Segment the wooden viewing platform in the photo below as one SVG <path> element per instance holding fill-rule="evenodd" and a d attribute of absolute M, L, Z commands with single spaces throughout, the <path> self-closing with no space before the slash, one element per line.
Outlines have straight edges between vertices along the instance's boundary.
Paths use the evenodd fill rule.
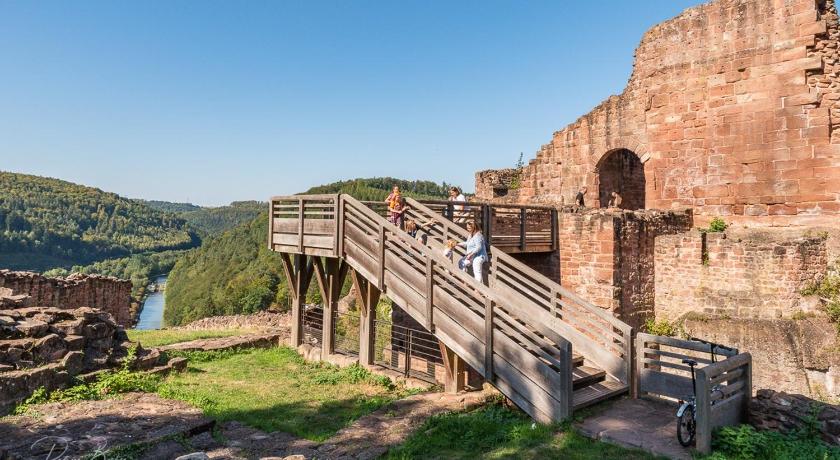
<path fill-rule="evenodd" d="M 445 240 L 466 240 L 467 232 L 440 211 L 410 198 L 408 217 L 429 224 L 426 246 L 396 227 L 376 211 L 377 203 L 366 204 L 344 194 L 277 197 L 271 199 L 270 248 L 282 254 L 285 270 L 293 291 L 293 344 L 301 344 L 303 296 L 314 276 L 324 297 L 323 353 L 332 353 L 332 311 L 336 306 L 339 289 L 348 273 L 352 276 L 359 298 L 361 322 L 359 358 L 362 364 L 373 365 L 373 330 L 375 307 L 380 295 L 386 295 L 435 335 L 441 344 L 449 389 L 458 389 L 465 362 L 538 421 L 548 422 L 566 419 L 573 410 L 629 391 L 632 372 L 632 328 L 602 309 L 591 304 L 508 255 L 504 249 L 491 245 L 487 285 L 478 282 L 441 255 Z M 488 207 L 475 207 L 486 215 L 502 215 Z M 464 250 L 457 248 L 459 258 Z"/>
<path fill-rule="evenodd" d="M 643 393 L 684 399 L 692 396 L 691 380 L 681 359 L 690 357 L 701 363 L 696 372 L 698 451 L 709 452 L 713 428 L 744 421 L 752 392 L 750 355 L 730 348 L 724 353 L 711 343 L 634 333 L 629 325 L 508 255 L 504 243 L 511 235 L 504 232 L 491 238 L 490 255 L 486 284 L 477 281 L 441 255 L 447 239 L 465 240 L 468 236 L 449 209 L 449 203 L 433 202 L 428 205 L 409 198 L 408 218 L 428 224 L 425 245 L 386 220 L 382 203 L 363 203 L 346 194 L 274 197 L 270 201 L 269 248 L 280 253 L 293 300 L 292 344 L 301 345 L 304 333 L 304 296 L 313 278 L 317 281 L 324 303 L 318 329 L 322 356 L 336 352 L 334 314 L 345 277 L 352 276 L 359 307 L 358 357 L 361 364 L 371 367 L 375 360 L 376 306 L 381 294 L 390 298 L 438 339 L 447 392 L 461 390 L 466 363 L 536 420 L 547 423 L 568 418 L 574 410 L 629 392 L 635 397 Z M 481 213 L 492 229 L 511 208 L 521 216 L 518 250 L 538 249 L 539 237 L 530 238 L 530 230 L 546 227 L 556 234 L 556 217 L 544 212 L 542 224 L 526 222 L 537 212 L 551 210 L 525 206 L 481 204 L 468 209 L 472 213 Z M 710 352 L 722 357 L 722 362 L 708 359 Z M 463 256 L 463 248 L 456 248 L 456 257 Z"/>

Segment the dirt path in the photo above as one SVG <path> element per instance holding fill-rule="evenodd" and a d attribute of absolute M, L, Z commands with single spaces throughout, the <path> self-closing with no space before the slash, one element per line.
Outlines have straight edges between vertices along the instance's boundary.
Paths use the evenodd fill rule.
<path fill-rule="evenodd" d="M 254 459 L 300 455 L 304 458 L 361 460 L 377 458 L 393 446 L 399 445 L 430 416 L 444 412 L 460 410 L 481 404 L 489 394 L 482 391 L 458 394 L 431 393 L 412 396 L 392 403 L 358 420 L 323 443 L 312 442 L 281 432 L 266 433 L 237 422 L 227 422 L 217 426 L 216 435 L 212 434 L 214 422 L 186 403 L 164 399 L 152 394 L 132 393 L 110 400 L 45 404 L 30 415 L 5 418 L 0 425 L 0 439 L 4 440 L 0 450 L 0 457 L 14 459 L 47 458 L 53 448 L 52 459 L 66 449 L 64 458 L 70 459 L 127 444 L 143 443 L 148 446 L 138 457 L 147 460 L 168 460 L 192 453 L 205 453 L 208 458 L 231 459 Z"/>

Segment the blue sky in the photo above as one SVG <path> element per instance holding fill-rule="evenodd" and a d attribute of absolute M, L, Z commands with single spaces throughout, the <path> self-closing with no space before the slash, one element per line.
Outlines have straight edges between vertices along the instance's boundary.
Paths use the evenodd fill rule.
<path fill-rule="evenodd" d="M 610 95 L 621 92 L 630 74 L 633 52 L 645 30 L 700 1 L 656 0 L 583 2 L 545 1 L 413 1 L 251 1 L 37 2 L 0 0 L 0 169 L 61 178 L 129 196 L 213 205 L 303 191 L 311 186 L 354 177 L 392 176 L 457 183 L 472 191 L 475 170 L 513 166 L 522 151 L 527 159 L 557 131 Z"/>

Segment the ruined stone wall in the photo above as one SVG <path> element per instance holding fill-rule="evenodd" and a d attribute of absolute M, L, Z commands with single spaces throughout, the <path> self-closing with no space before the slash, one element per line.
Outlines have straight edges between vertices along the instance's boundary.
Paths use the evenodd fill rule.
<path fill-rule="evenodd" d="M 129 328 L 135 321 L 135 308 L 132 304 L 130 281 L 105 276 L 73 274 L 65 278 L 48 278 L 36 273 L 0 270 L 0 288 L 11 289 L 13 294 L 24 294 L 30 296 L 29 304 L 44 307 L 51 307 L 63 309 L 74 309 L 82 307 L 91 307 L 111 314 L 116 323 Z"/>
<path fill-rule="evenodd" d="M 568 288 L 593 304 L 612 311 L 618 310 L 620 303 L 620 292 L 617 284 L 616 255 L 618 243 L 616 236 L 615 221 L 611 213 L 593 212 L 584 213 L 564 212 L 558 215 L 558 240 L 560 255 L 560 281 L 562 286 Z"/>
<path fill-rule="evenodd" d="M 654 243 L 657 237 L 686 231 L 691 227 L 692 214 L 655 211 L 623 211 L 589 210 L 577 212 L 568 207 L 558 214 L 559 268 L 559 278 L 561 285 L 577 293 L 594 304 L 610 310 L 634 327 L 638 327 L 653 313 L 655 300 L 654 273 Z M 520 259 L 529 264 L 529 259 Z"/>
<path fill-rule="evenodd" d="M 655 276 L 656 316 L 673 320 L 691 312 L 734 318 L 789 318 L 798 312 L 808 312 L 817 308 L 814 300 L 802 296 L 800 292 L 825 274 L 829 263 L 827 234 L 819 234 L 768 229 L 764 230 L 746 230 L 704 234 L 698 231 L 656 238 L 655 247 Z"/>
<path fill-rule="evenodd" d="M 838 51 L 840 34 L 833 0 L 718 0 L 686 10 L 680 16 L 649 29 L 637 49 L 633 72 L 623 94 L 612 97 L 553 136 L 524 169 L 521 188 L 509 191 L 509 199 L 525 202 L 540 201 L 570 203 L 580 186 L 588 185 L 587 203 L 599 204 L 599 168 L 609 153 L 622 149 L 630 150 L 643 162 L 646 208 L 692 207 L 699 222 L 716 215 L 773 225 L 830 223 L 840 215 L 840 86 Z M 478 173 L 476 188 L 479 199 L 492 198 L 484 181 L 495 176 L 490 172 Z"/>

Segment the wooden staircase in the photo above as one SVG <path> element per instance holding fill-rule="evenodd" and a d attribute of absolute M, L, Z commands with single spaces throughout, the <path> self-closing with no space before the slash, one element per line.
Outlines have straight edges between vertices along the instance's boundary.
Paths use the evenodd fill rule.
<path fill-rule="evenodd" d="M 343 260 L 366 285 L 362 287 L 369 299 L 376 299 L 380 293 L 389 297 L 434 334 L 451 351 L 538 421 L 548 422 L 566 419 L 574 410 L 629 391 L 632 365 L 632 328 L 604 310 L 587 302 L 502 251 L 491 246 L 487 285 L 480 283 L 442 256 L 443 243 L 449 239 L 465 240 L 466 231 L 417 201 L 409 199 L 409 216 L 428 228 L 427 244 L 420 243 L 363 203 L 343 194 L 331 195 L 276 197 L 271 200 L 270 248 L 283 254 L 288 277 L 299 288 L 307 270 L 303 258 L 311 255 Z M 321 267 L 319 282 L 326 283 Z M 297 255 L 294 264 L 287 254 Z M 323 267 L 317 260 L 308 264 Z"/>

